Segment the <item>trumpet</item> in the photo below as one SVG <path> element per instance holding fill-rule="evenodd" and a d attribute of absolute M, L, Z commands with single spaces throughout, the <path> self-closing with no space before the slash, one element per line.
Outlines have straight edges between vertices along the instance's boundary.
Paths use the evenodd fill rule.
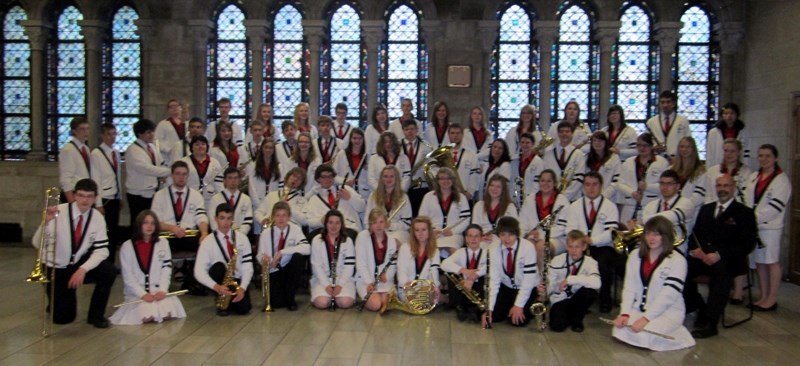
<path fill-rule="evenodd" d="M 186 229 L 185 232 L 185 236 L 183 237 L 197 237 L 200 235 L 200 231 L 197 229 Z M 161 238 L 168 239 L 173 239 L 177 238 L 174 233 L 173 233 L 169 231 L 163 231 L 159 233 L 159 237 Z"/>
<path fill-rule="evenodd" d="M 51 207 L 57 207 L 61 191 L 55 187 L 49 187 L 45 193 L 45 197 L 44 208 L 42 212 L 40 239 L 33 270 L 26 279 L 26 282 L 44 284 L 44 289 L 42 297 L 43 310 L 42 336 L 47 337 L 52 334 L 54 319 L 53 320 L 54 310 L 48 318 L 47 314 L 48 308 L 52 307 L 54 295 L 55 283 L 56 240 L 54 235 L 49 235 L 47 229 L 47 214 Z M 49 261 L 53 268 L 47 273 L 45 267 Z M 49 297 L 48 296 L 47 286 L 51 283 Z M 58 217 L 58 210 L 54 215 Z M 57 221 L 53 224 L 57 225 Z"/>

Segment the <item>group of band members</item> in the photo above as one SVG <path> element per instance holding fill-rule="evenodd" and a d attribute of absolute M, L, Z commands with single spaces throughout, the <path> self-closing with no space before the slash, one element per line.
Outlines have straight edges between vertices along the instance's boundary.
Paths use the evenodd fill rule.
<path fill-rule="evenodd" d="M 574 101 L 566 105 L 563 118 L 545 132 L 537 125 L 534 106 L 522 106 L 519 121 L 502 139 L 494 140 L 481 107 L 472 107 L 464 127 L 452 119 L 446 102 L 436 102 L 428 128 L 413 117 L 411 100 L 402 101 L 402 117 L 390 122 L 385 106 L 376 107 L 366 131 L 350 126 L 345 104 L 337 104 L 335 118 L 322 116 L 312 125 L 307 103 L 297 104 L 293 119 L 282 122 L 279 137 L 269 104 L 260 106 L 246 133 L 229 116 L 231 100 L 218 101 L 219 119 L 206 125 L 197 117 L 186 122 L 180 102 L 169 100 L 167 118 L 157 124 L 143 118 L 132 126 L 137 139 L 127 148 L 125 185 L 136 249 L 139 242 L 150 242 L 163 253 L 162 241 L 147 233 L 153 220 L 160 232 L 170 233 L 170 251 L 196 251 L 198 261 L 186 275 L 218 293 L 233 296 L 233 313 L 246 313 L 251 307 L 246 285 L 233 295 L 219 284 L 233 247 L 240 248 L 234 277 L 244 286 L 253 278 L 253 262 L 267 267 L 275 285 L 269 288 L 275 306 L 296 310 L 295 293 L 308 255 L 311 266 L 311 301 L 315 307 L 351 307 L 360 296 L 369 310 L 384 308 L 391 287 L 400 290 L 413 279 L 430 279 L 439 292 L 439 270 L 455 273 L 483 296 L 483 275 L 489 274 L 489 311 L 482 322 L 507 320 L 516 325 L 527 324 L 537 289 L 557 304 L 568 300 L 551 320 L 552 330 L 583 330 L 581 311 L 597 298 L 601 314 L 612 311 L 612 285 L 616 276 L 625 277 L 623 314 L 615 320 L 617 337 L 627 342 L 659 349 L 674 347 L 637 339 L 648 320 L 661 330 L 676 330 L 652 319 L 665 315 L 643 300 L 657 290 L 641 282 L 654 271 L 662 272 L 666 258 L 689 269 L 661 285 L 677 290 L 663 299 L 682 298 L 684 283 L 701 274 L 711 274 L 713 289 L 706 306 L 694 293 L 695 286 L 687 286 L 689 310 L 700 309 L 694 337 L 712 336 L 725 303 L 741 304 L 744 274 L 749 266 L 757 269 L 762 298 L 750 305 L 757 311 L 775 310 L 781 271 L 779 259 L 784 213 L 791 191 L 788 177 L 777 164 L 778 149 L 766 143 L 757 150 L 758 169 L 749 167 L 748 134 L 735 103 L 723 106 L 720 122 L 709 132 L 706 149 L 709 160 L 702 162 L 686 118 L 676 113 L 677 95 L 670 91 L 660 94 L 658 115 L 646 121 L 646 132 L 639 134 L 626 123 L 622 107 L 610 106 L 607 127 L 593 133 L 580 118 L 580 106 Z M 99 184 L 92 197 L 100 217 L 105 214 L 110 233 L 116 233 L 121 194 L 120 153 L 114 149 L 117 130 L 110 124 L 101 125 L 102 145 L 88 153 L 89 121 L 78 117 L 71 122 L 72 137 L 58 156 L 64 201 L 73 204 L 60 209 L 80 210 L 76 198 L 77 182 L 90 178 Z M 613 249 L 612 231 L 645 226 L 641 249 L 626 256 Z M 437 167 L 430 182 L 419 168 L 445 145 L 453 165 Z M 75 249 L 74 254 L 91 253 L 91 269 L 109 255 L 120 238 L 99 250 Z M 460 320 L 477 317 L 474 304 L 466 303 L 450 290 Z M 140 276 L 127 275 L 126 297 L 160 286 L 127 286 Z M 79 258 L 61 258 L 56 267 L 76 271 Z M 182 316 L 176 307 L 142 319 L 158 319 Z M 89 321 L 105 320 L 94 306 Z M 729 209 L 753 214 L 726 218 Z M 539 277 L 547 266 L 549 271 L 547 287 Z M 730 237 L 729 225 L 747 233 Z M 127 248 L 120 258 L 135 258 Z M 96 245 L 102 234 L 82 246 Z M 673 249 L 674 236 L 685 237 Z M 637 310 L 631 297 L 641 296 Z"/>

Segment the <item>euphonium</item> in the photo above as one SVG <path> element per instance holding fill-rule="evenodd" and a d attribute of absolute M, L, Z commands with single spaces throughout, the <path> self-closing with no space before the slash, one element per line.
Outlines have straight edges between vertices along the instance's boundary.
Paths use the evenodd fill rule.
<path fill-rule="evenodd" d="M 232 293 L 229 295 L 219 295 L 216 304 L 217 309 L 222 310 L 227 310 L 234 295 L 240 290 L 240 286 L 233 276 L 236 270 L 236 264 L 238 256 L 238 250 L 234 242 L 233 253 L 228 262 L 224 278 L 221 285 L 227 288 Z"/>
<path fill-rule="evenodd" d="M 643 234 L 643 227 L 637 227 L 628 231 L 612 230 L 612 241 L 614 249 L 621 254 L 628 254 L 639 246 L 642 240 Z M 685 224 L 681 223 L 678 226 L 681 232 L 680 236 L 676 234 L 673 244 L 673 248 L 678 248 L 686 240 L 687 230 Z"/>
<path fill-rule="evenodd" d="M 414 315 L 425 315 L 432 311 L 436 306 L 436 297 L 435 286 L 431 280 L 414 280 L 409 285 L 404 286 L 404 290 L 406 301 L 404 302 L 399 299 L 396 289 L 390 292 L 388 302 L 380 309 L 380 314 L 384 314 L 387 310 L 394 309 L 399 310 Z"/>
<path fill-rule="evenodd" d="M 411 176 L 413 177 L 419 168 L 421 167 L 427 183 L 429 187 L 433 187 L 436 180 L 436 172 L 431 168 L 436 167 L 449 167 L 455 171 L 456 182 L 454 182 L 457 191 L 461 192 L 465 191 L 459 175 L 453 158 L 453 149 L 455 148 L 455 144 L 450 144 L 444 145 L 430 152 L 426 155 L 425 160 L 421 161 L 412 169 Z"/>
<path fill-rule="evenodd" d="M 486 306 L 480 296 L 476 291 L 471 288 L 464 287 L 464 281 L 453 274 L 447 271 L 443 271 L 444 274 L 469 301 L 478 307 L 481 311 L 485 311 Z"/>

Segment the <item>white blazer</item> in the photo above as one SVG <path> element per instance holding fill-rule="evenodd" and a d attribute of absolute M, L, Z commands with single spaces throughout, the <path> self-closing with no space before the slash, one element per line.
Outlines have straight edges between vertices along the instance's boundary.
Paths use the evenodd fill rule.
<path fill-rule="evenodd" d="M 462 147 L 476 155 L 480 161 L 486 161 L 490 153 L 491 146 L 495 139 L 493 132 L 487 129 L 486 132 L 486 138 L 481 146 L 477 146 L 478 142 L 471 128 L 469 127 L 464 129 L 464 135 L 462 139 Z M 509 150 L 513 158 L 515 150 L 512 150 L 509 145 Z"/>
<path fill-rule="evenodd" d="M 371 188 L 369 184 L 368 169 L 370 155 L 365 154 L 362 158 L 359 166 L 351 166 L 349 157 L 344 149 L 342 149 L 337 154 L 333 162 L 333 167 L 336 173 L 335 183 L 342 186 L 346 180 L 356 179 L 353 187 L 364 199 L 368 198 L 371 191 Z"/>
<path fill-rule="evenodd" d="M 499 242 L 493 243 L 489 250 L 490 291 L 489 298 L 489 309 L 494 310 L 497 298 L 501 285 L 518 290 L 517 295 L 514 302 L 514 306 L 524 307 L 531 295 L 533 291 L 538 285 L 540 281 L 540 276 L 537 269 L 537 259 L 536 250 L 533 244 L 527 240 L 521 238 L 511 247 L 512 259 L 514 266 L 513 276 L 510 276 L 510 271 L 506 268 L 508 249 Z"/>
<path fill-rule="evenodd" d="M 355 247 L 356 253 L 356 281 L 359 292 L 363 292 L 362 296 L 366 296 L 366 287 L 370 284 L 377 284 L 376 292 L 389 292 L 394 286 L 394 278 L 397 271 L 397 258 L 392 258 L 398 251 L 398 244 L 397 240 L 387 233 L 385 255 L 382 262 L 378 263 L 372 236 L 368 230 L 364 230 L 359 233 L 356 239 Z M 379 274 L 388 266 L 386 273 L 387 282 L 380 282 L 378 278 Z"/>
<path fill-rule="evenodd" d="M 155 138 L 159 143 L 159 145 L 162 156 L 166 157 L 171 156 L 170 153 L 176 142 L 183 140 L 186 136 L 180 136 L 176 128 L 168 117 L 158 122 L 155 129 Z M 189 130 L 189 125 L 188 121 L 180 121 L 184 126 L 184 131 L 187 135 Z M 173 159 L 168 162 L 174 161 Z"/>
<path fill-rule="evenodd" d="M 615 141 L 610 147 L 619 149 L 619 159 L 623 161 L 638 154 L 637 148 L 636 146 L 639 133 L 634 128 L 627 124 L 618 135 Z M 601 130 L 605 132 L 608 137 L 609 135 L 609 126 L 604 126 Z"/>
<path fill-rule="evenodd" d="M 759 229 L 780 229 L 784 227 L 785 212 L 790 202 L 792 188 L 791 183 L 785 172 L 778 174 L 764 191 L 762 196 L 758 202 L 755 202 L 755 192 L 759 171 L 754 171 L 747 180 L 747 185 L 745 189 L 745 204 L 754 209 Z"/>
<path fill-rule="evenodd" d="M 429 191 L 423 198 L 419 211 L 419 216 L 426 216 L 430 218 L 433 224 L 433 229 L 442 230 L 448 227 L 452 227 L 453 235 L 446 237 L 443 236 L 438 239 L 438 247 L 443 247 L 458 248 L 462 246 L 463 240 L 462 234 L 469 224 L 469 219 L 471 215 L 470 205 L 465 195 L 460 192 L 458 202 L 455 201 L 451 202 L 448 212 L 444 212 L 440 204 L 435 191 Z"/>
<path fill-rule="evenodd" d="M 206 208 L 202 197 L 199 192 L 188 187 L 183 188 L 184 193 L 181 197 L 183 205 L 183 211 L 182 216 L 178 217 L 174 204 L 178 198 L 172 185 L 160 190 L 154 195 L 151 208 L 156 214 L 161 222 L 179 226 L 186 229 L 192 229 L 197 228 L 200 223 L 208 223 L 208 217 Z"/>
<path fill-rule="evenodd" d="M 677 195 L 670 200 L 667 204 L 669 209 L 664 211 L 664 202 L 663 198 L 651 202 L 646 205 L 643 210 L 643 216 L 642 225 L 654 216 L 659 216 L 669 219 L 674 225 L 676 235 L 684 235 L 684 240 L 692 232 L 699 207 L 695 205 L 692 200 L 681 195 Z M 683 254 L 688 252 L 688 240 L 684 241 L 679 248 Z M 684 225 L 687 231 L 681 234 L 680 225 Z"/>
<path fill-rule="evenodd" d="M 583 153 L 579 150 L 575 149 L 573 145 L 569 145 L 563 148 L 566 161 L 563 171 L 559 165 L 560 155 L 560 149 L 563 147 L 558 146 L 550 149 L 545 152 L 543 158 L 545 167 L 554 171 L 557 175 L 557 180 L 556 185 L 560 184 L 560 181 L 565 172 L 571 170 L 572 172 L 571 177 L 566 177 L 571 180 L 565 191 L 560 193 L 565 195 L 571 202 L 579 198 L 582 194 L 582 182 L 577 179 L 583 170 L 581 164 L 583 160 Z"/>
<path fill-rule="evenodd" d="M 666 153 L 672 156 L 676 155 L 679 141 L 682 137 L 691 136 L 689 121 L 683 116 L 673 112 L 670 118 L 671 129 L 665 137 L 663 121 L 667 117 L 661 113 L 649 119 L 646 123 L 649 132 L 654 136 L 656 141 L 666 145 Z"/>
<path fill-rule="evenodd" d="M 84 227 L 77 251 L 73 252 L 73 228 L 80 220 L 78 216 L 81 215 L 76 203 L 58 204 L 58 213 L 56 217 L 45 225 L 46 237 L 55 238 L 56 246 L 54 256 L 49 256 L 44 264 L 48 267 L 63 268 L 79 262 L 86 254 L 90 257 L 80 266 L 88 271 L 93 269 L 109 256 L 107 230 L 103 215 L 93 208 L 82 214 L 84 219 Z M 42 225 L 40 224 L 36 231 L 32 240 L 33 246 L 38 249 L 41 243 Z M 51 253 L 50 243 L 45 243 L 47 251 Z"/>
<path fill-rule="evenodd" d="M 227 249 L 224 234 L 217 230 L 214 230 L 201 242 L 198 249 L 194 271 L 194 275 L 198 282 L 212 290 L 216 283 L 210 276 L 208 272 L 212 265 L 218 262 L 227 265 L 230 260 Z M 241 288 L 247 290 L 253 275 L 253 256 L 251 246 L 247 236 L 241 233 L 231 230 L 229 234 L 232 244 L 237 248 L 238 254 L 236 262 L 236 269 L 232 276 L 239 279 L 239 284 Z"/>
<path fill-rule="evenodd" d="M 538 209 L 536 201 L 536 193 L 532 193 L 527 196 L 520 212 L 520 220 L 521 232 L 523 236 L 536 228 L 544 217 L 539 217 L 538 213 Z M 558 194 L 551 210 L 551 213 L 558 210 L 552 225 L 550 235 L 550 239 L 557 239 L 562 242 L 565 235 L 564 228 L 566 225 L 566 213 L 570 203 L 568 199 L 562 194 Z"/>
<path fill-rule="evenodd" d="M 86 178 L 90 178 L 91 163 L 87 164 L 84 160 L 80 152 L 80 148 L 86 147 L 87 157 L 91 160 L 90 156 L 91 152 L 90 148 L 74 137 L 71 137 L 69 142 L 64 145 L 59 153 L 59 180 L 62 191 L 73 191 L 77 182 L 82 179 Z"/>
<path fill-rule="evenodd" d="M 591 257 L 587 255 L 582 256 L 579 260 L 574 261 L 570 258 L 568 253 L 563 253 L 550 260 L 548 267 L 548 281 L 547 292 L 549 295 L 551 304 L 570 298 L 583 287 L 599 290 L 601 286 L 601 280 L 597 261 Z M 563 293 L 560 288 L 560 283 L 566 279 L 568 285 Z M 577 274 L 571 275 L 572 265 L 577 265 Z"/>
<path fill-rule="evenodd" d="M 632 197 L 632 193 L 638 191 L 638 182 L 636 174 L 636 163 L 637 155 L 625 161 L 621 166 L 620 175 L 617 186 L 619 201 L 617 202 L 626 205 L 635 206 L 636 202 Z M 647 167 L 645 179 L 646 186 L 641 203 L 643 207 L 660 196 L 659 183 L 659 179 L 664 170 L 669 169 L 669 164 L 666 159 L 660 156 L 656 156 L 654 161 Z"/>
<path fill-rule="evenodd" d="M 304 226 L 308 224 L 305 212 L 306 199 L 302 194 L 302 190 L 293 190 L 287 196 L 291 211 L 291 216 L 290 221 L 296 225 L 300 226 Z M 280 190 L 270 192 L 265 199 L 263 199 L 254 213 L 254 217 L 256 221 L 256 225 L 260 225 L 267 218 L 271 217 L 272 211 L 272 207 L 281 200 L 282 189 Z"/>
<path fill-rule="evenodd" d="M 312 273 L 312 277 L 309 284 L 313 287 L 320 287 L 324 288 L 330 285 L 334 284 L 331 271 L 331 260 L 328 253 L 325 241 L 320 234 L 312 238 L 310 258 Z M 344 240 L 339 244 L 338 255 L 335 261 L 336 273 L 335 285 L 352 286 L 354 279 L 356 260 L 355 248 L 352 240 L 342 233 Z"/>
<path fill-rule="evenodd" d="M 574 131 L 571 143 L 572 147 L 582 144 L 580 151 L 585 154 L 585 153 L 589 152 L 591 145 L 587 140 L 591 137 L 592 133 L 587 123 L 582 122 Z M 558 142 L 558 124 L 564 120 L 560 120 L 556 122 L 551 124 L 547 135 L 555 139 L 555 143 L 549 147 L 552 149 Z"/>
<path fill-rule="evenodd" d="M 369 157 L 368 174 L 368 182 L 371 190 L 373 191 L 377 189 L 380 178 L 381 171 L 387 166 L 387 164 L 384 158 L 376 153 Z M 398 169 L 400 173 L 400 182 L 398 182 L 403 191 L 408 191 L 410 183 L 411 166 L 407 156 L 401 152 L 395 160 L 395 165 Z"/>
<path fill-rule="evenodd" d="M 564 231 L 566 234 L 572 230 L 579 230 L 592 238 L 592 246 L 596 247 L 613 246 L 612 242 L 611 231 L 618 228 L 618 222 L 619 214 L 615 203 L 601 195 L 595 201 L 596 218 L 592 226 L 589 222 L 590 201 L 586 196 L 574 202 L 567 208 L 566 217 L 566 223 Z"/>
<path fill-rule="evenodd" d="M 228 203 L 232 196 L 234 200 L 234 206 L 232 207 L 234 211 L 234 216 L 233 229 L 247 235 L 249 234 L 253 224 L 253 207 L 252 202 L 249 196 L 237 190 L 234 192 L 223 190 L 213 196 L 210 205 L 207 209 L 214 215 L 219 204 Z M 217 230 L 217 225 L 216 220 L 211 220 L 210 225 L 213 230 Z"/>
<path fill-rule="evenodd" d="M 305 255 L 310 255 L 310 245 L 300 227 L 290 222 L 283 230 L 285 244 L 283 249 L 279 251 L 280 237 L 282 230 L 275 225 L 263 231 L 259 237 L 257 260 L 262 264 L 265 257 L 274 257 L 277 252 L 281 253 L 280 267 L 285 267 L 290 262 L 292 255 L 296 254 Z M 274 268 L 269 271 L 272 273 L 278 271 L 280 268 Z"/>
<path fill-rule="evenodd" d="M 339 190 L 343 189 L 350 193 L 349 201 L 339 197 L 338 210 L 343 214 L 345 227 L 358 231 L 362 231 L 362 222 L 358 213 L 364 212 L 366 201 L 349 186 L 339 187 L 331 186 L 331 191 L 335 198 L 339 195 Z M 316 194 L 307 196 L 307 203 L 305 206 L 305 214 L 307 218 L 309 230 L 314 230 L 323 226 L 323 218 L 333 207 L 329 206 L 327 189 L 320 188 Z"/>
<path fill-rule="evenodd" d="M 159 178 L 167 178 L 171 173 L 170 168 L 165 166 L 158 147 L 154 144 L 149 144 L 138 138 L 136 141 L 130 144 L 126 150 L 125 158 L 126 176 L 125 186 L 128 193 L 134 195 L 151 198 L 162 185 L 159 181 Z M 151 160 L 147 150 L 147 145 L 149 145 L 155 157 L 155 163 Z"/>
<path fill-rule="evenodd" d="M 400 247 L 397 262 L 397 276 L 398 286 L 403 286 L 409 282 L 415 280 L 431 280 L 437 289 L 441 285 L 439 276 L 440 260 L 439 253 L 429 253 L 422 267 L 417 270 L 417 264 L 416 257 L 411 253 L 410 244 L 406 243 Z"/>
<path fill-rule="evenodd" d="M 518 218 L 517 207 L 513 203 L 509 204 L 505 211 L 505 212 L 499 214 L 495 222 L 491 222 L 487 212 L 485 212 L 484 205 L 484 201 L 481 200 L 476 203 L 473 208 L 473 212 L 471 216 L 471 223 L 480 225 L 484 233 L 487 233 L 496 228 L 497 221 L 502 217 L 509 217 Z"/>
<path fill-rule="evenodd" d="M 101 205 L 102 199 L 120 199 L 122 194 L 121 175 L 122 162 L 120 153 L 115 149 L 103 143 L 97 148 L 93 150 L 90 156 L 91 162 L 91 179 L 97 183 L 99 191 L 97 198 L 97 203 Z M 115 170 L 113 163 L 114 155 L 118 164 Z"/>
<path fill-rule="evenodd" d="M 715 127 L 708 132 L 706 143 L 706 166 L 721 164 L 723 160 L 724 134 L 719 128 Z M 749 166 L 752 162 L 752 155 L 749 142 L 752 141 L 750 136 L 749 129 L 745 128 L 738 132 L 736 139 L 740 141 L 743 147 L 742 156 L 742 160 L 744 164 Z"/>
<path fill-rule="evenodd" d="M 207 205 L 210 205 L 211 198 L 218 192 L 223 190 L 223 179 L 224 167 L 215 158 L 210 156 L 210 161 L 205 175 L 201 178 L 193 160 L 191 155 L 180 159 L 188 164 L 189 170 L 189 175 L 187 185 L 201 193 L 204 200 Z"/>

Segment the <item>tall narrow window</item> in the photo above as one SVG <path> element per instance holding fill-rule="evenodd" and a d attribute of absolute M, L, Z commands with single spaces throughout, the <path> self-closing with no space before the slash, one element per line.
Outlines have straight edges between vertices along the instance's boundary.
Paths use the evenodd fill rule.
<path fill-rule="evenodd" d="M 48 57 L 48 127 L 46 143 L 46 148 L 49 154 L 54 157 L 70 137 L 70 130 L 69 125 L 72 118 L 79 116 L 85 116 L 86 96 L 85 69 L 86 69 L 84 40 L 78 22 L 83 19 L 82 13 L 74 6 L 69 6 L 59 14 L 57 24 L 56 36 L 49 50 Z"/>
<path fill-rule="evenodd" d="M 285 4 L 274 14 L 272 45 L 265 44 L 264 91 L 265 101 L 273 106 L 273 120 L 279 123 L 284 120 L 292 120 L 296 104 L 302 101 L 308 102 L 308 79 L 309 69 L 307 48 L 304 43 L 302 21 L 303 15 L 294 4 Z"/>
<path fill-rule="evenodd" d="M 538 107 L 539 81 L 539 55 L 532 34 L 533 14 L 517 1 L 509 1 L 497 14 L 500 24 L 499 36 L 492 55 L 491 86 L 491 120 L 497 123 L 495 127 L 497 136 L 505 136 L 508 130 L 519 122 L 520 107 L 526 104 L 532 104 Z"/>
<path fill-rule="evenodd" d="M 658 51 L 652 37 L 652 25 L 649 13 L 641 5 L 633 5 L 625 8 L 620 19 L 621 25 L 619 36 L 612 61 L 612 104 L 619 104 L 624 108 L 626 122 L 639 132 L 645 132 L 644 124 L 648 117 L 657 113 L 658 85 Z"/>
<path fill-rule="evenodd" d="M 220 9 L 216 16 L 216 32 L 213 39 L 208 48 L 208 116 L 209 120 L 214 120 L 218 118 L 217 101 L 222 98 L 230 98 L 232 105 L 230 116 L 232 121 L 245 129 L 245 121 L 249 119 L 251 106 L 250 96 L 251 94 L 250 57 L 244 22 L 246 14 L 236 5 L 230 4 Z"/>
<path fill-rule="evenodd" d="M 569 101 L 575 101 L 581 106 L 580 118 L 591 125 L 592 130 L 596 130 L 599 91 L 598 68 L 599 62 L 596 44 L 593 40 L 592 21 L 586 9 L 582 7 L 583 1 L 572 1 L 563 4 L 560 17 L 559 38 L 554 46 L 553 59 L 553 79 L 551 93 L 551 103 L 554 122 L 563 117 L 563 109 Z"/>
<path fill-rule="evenodd" d="M 360 15 L 349 2 L 343 2 L 329 15 L 328 36 L 329 41 L 324 44 L 323 49 L 321 108 L 321 114 L 333 115 L 335 107 L 338 103 L 345 103 L 348 108 L 347 120 L 354 126 L 358 126 L 366 120 L 366 97 L 367 93 L 366 66 L 366 50 L 361 38 Z"/>
<path fill-rule="evenodd" d="M 2 53 L 3 66 L 0 70 L 0 100 L 4 101 L 0 107 L 0 156 L 3 160 L 10 159 L 21 159 L 31 148 L 30 91 L 30 48 L 27 37 L 24 33 L 24 29 L 19 22 L 28 18 L 25 12 L 19 5 L 12 7 L 2 15 L 2 24 L 3 30 L 0 49 Z"/>
<path fill-rule="evenodd" d="M 136 139 L 131 126 L 138 120 L 141 113 L 141 60 L 140 41 L 134 21 L 139 18 L 137 12 L 129 6 L 122 6 L 113 17 L 110 43 L 105 44 L 103 66 L 103 98 L 102 109 L 104 122 L 110 122 L 116 125 L 118 133 L 116 147 L 122 151 Z"/>
<path fill-rule="evenodd" d="M 719 102 L 718 95 L 718 76 L 719 68 L 717 48 L 712 39 L 712 20 L 709 14 L 699 6 L 692 6 L 685 11 L 681 17 L 682 27 L 678 44 L 677 57 L 677 67 L 675 73 L 675 85 L 678 95 L 678 112 L 687 117 L 690 121 L 692 135 L 697 143 L 701 158 L 705 158 L 706 135 L 709 128 L 716 120 L 716 108 Z"/>
<path fill-rule="evenodd" d="M 402 114 L 400 106 L 403 99 L 411 99 L 416 107 L 414 114 L 417 119 L 423 122 L 427 120 L 427 94 L 428 84 L 427 51 L 425 45 L 420 38 L 420 23 L 421 11 L 415 9 L 415 4 L 410 1 L 396 3 L 387 9 L 386 14 L 388 23 L 386 41 L 381 49 L 380 66 L 381 74 L 379 99 L 388 109 L 390 117 L 398 117 Z"/>

